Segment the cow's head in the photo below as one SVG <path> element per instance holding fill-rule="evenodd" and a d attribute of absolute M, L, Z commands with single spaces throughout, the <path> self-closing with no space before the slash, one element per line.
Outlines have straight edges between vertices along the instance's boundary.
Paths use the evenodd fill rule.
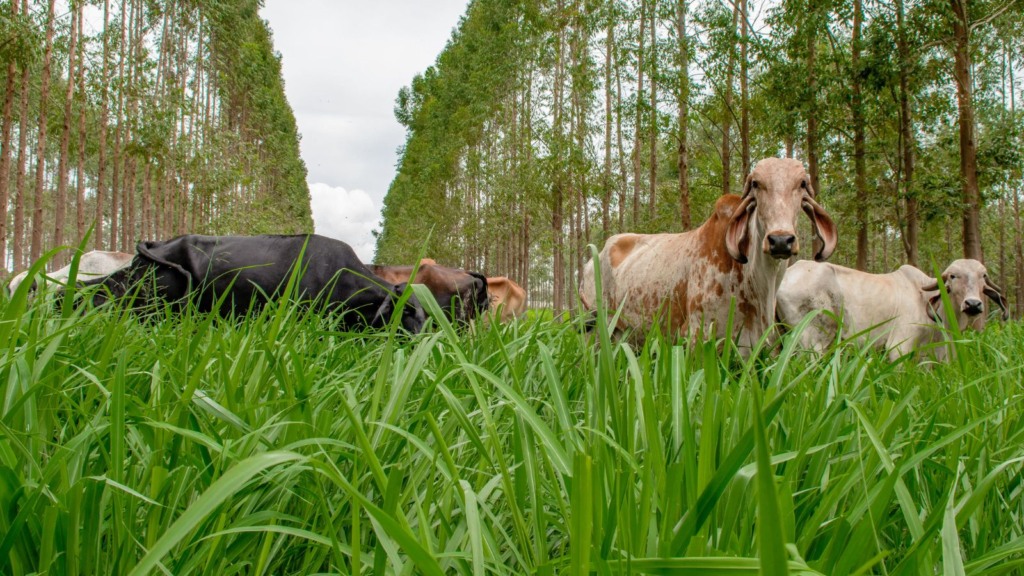
<path fill-rule="evenodd" d="M 413 334 L 419 333 L 426 321 L 425 313 L 415 294 L 410 294 L 401 311 L 401 324 L 404 329 Z M 374 327 L 381 327 L 387 324 L 393 316 L 395 306 L 400 296 L 406 289 L 408 283 L 402 283 L 394 286 L 393 291 L 387 295 L 371 321 L 370 325 Z"/>
<path fill-rule="evenodd" d="M 1001 293 L 1001 289 L 988 278 L 986 267 L 979 261 L 972 259 L 959 259 L 951 263 L 942 274 L 942 279 L 956 314 L 959 329 L 969 329 L 982 330 L 986 322 L 986 309 L 984 295 L 990 298 L 1002 309 L 1002 320 L 1007 320 L 1009 315 L 1005 299 Z M 937 280 L 921 289 L 928 294 L 932 314 L 937 318 L 943 318 L 940 294 L 930 294 L 939 290 Z"/>
<path fill-rule="evenodd" d="M 821 242 L 815 256 L 816 261 L 824 261 L 832 254 L 837 242 L 837 232 L 835 224 L 826 212 L 814 199 L 816 193 L 801 162 L 794 159 L 767 158 L 759 161 L 746 179 L 741 201 L 730 217 L 726 234 L 726 246 L 731 257 L 741 263 L 746 263 L 750 239 L 750 216 L 754 215 L 755 238 L 762 238 L 760 249 L 763 253 L 777 259 L 785 259 L 799 253 L 799 242 L 796 229 L 798 214 L 801 209 L 810 217 L 815 235 Z"/>

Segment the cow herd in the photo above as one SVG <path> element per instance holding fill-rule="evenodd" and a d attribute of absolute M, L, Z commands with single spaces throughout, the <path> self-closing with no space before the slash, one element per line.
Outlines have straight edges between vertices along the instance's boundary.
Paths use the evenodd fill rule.
<path fill-rule="evenodd" d="M 449 319 L 464 323 L 482 315 L 507 320 L 525 312 L 526 299 L 524 290 L 506 277 L 487 278 L 475 272 L 441 266 L 426 258 L 417 266 L 365 266 L 346 242 L 315 235 L 209 236 L 188 234 L 165 241 L 139 242 L 135 254 L 95 251 L 81 255 L 77 277 L 83 287 L 96 286 L 92 301 L 99 305 L 110 299 L 130 298 L 139 309 L 164 302 L 177 306 L 192 305 L 197 311 L 239 316 L 253 312 L 287 292 L 292 299 L 338 313 L 340 329 L 383 328 L 398 314 L 397 322 L 409 332 L 420 332 L 427 317 L 421 304 L 412 293 L 401 307 L 399 302 L 409 282 L 425 284 Z M 68 280 L 70 265 L 46 275 L 60 284 Z M 26 277 L 20 273 L 7 286 L 12 293 Z"/>
<path fill-rule="evenodd" d="M 596 259 L 585 264 L 578 294 L 584 309 L 594 312 L 600 302 L 618 314 L 615 330 L 643 334 L 657 324 L 669 334 L 718 338 L 731 334 L 745 356 L 761 342 L 773 339 L 776 322 L 793 327 L 811 312 L 820 311 L 798 337 L 803 347 L 820 351 L 840 338 L 861 337 L 896 358 L 942 340 L 942 327 L 981 330 L 986 318 L 985 296 L 993 300 L 1008 318 L 1005 299 L 978 260 L 954 260 L 938 280 L 909 265 L 888 274 L 870 274 L 825 262 L 836 248 L 838 235 L 835 223 L 816 200 L 816 193 L 802 164 L 794 159 L 766 158 L 756 165 L 747 178 L 741 195 L 721 196 L 708 220 L 694 230 L 673 234 L 618 234 L 609 238 Z M 382 328 L 394 320 L 411 333 L 420 331 L 426 319 L 421 303 L 411 294 L 401 303 L 407 283 L 424 284 L 450 320 L 463 323 L 479 317 L 508 321 L 525 312 L 526 292 L 512 280 L 440 265 L 428 258 L 413 266 L 364 265 L 347 243 L 317 235 L 212 236 L 186 235 L 165 241 L 138 243 L 136 254 L 94 251 L 80 257 L 77 280 L 97 287 L 94 302 L 131 295 L 139 307 L 159 302 L 193 305 L 200 311 L 242 316 L 283 295 L 338 313 L 342 329 Z M 813 259 L 788 263 L 802 250 L 796 230 L 801 210 L 809 218 L 815 239 Z M 71 266 L 47 274 L 51 280 L 67 281 Z M 940 296 L 943 287 L 948 294 L 952 313 L 948 314 Z M 25 278 L 23 272 L 9 283 L 12 293 Z M 946 350 L 937 345 L 936 356 L 943 357 Z"/>
<path fill-rule="evenodd" d="M 984 265 L 976 260 L 955 260 L 941 276 L 954 312 L 950 319 L 943 308 L 938 280 L 909 265 L 889 274 L 871 274 L 824 262 L 838 245 L 836 225 L 815 199 L 816 193 L 802 164 L 794 159 L 767 158 L 759 162 L 747 177 L 742 194 L 721 196 L 708 220 L 695 230 L 677 234 L 621 234 L 610 237 L 595 262 L 585 264 L 579 295 L 583 306 L 594 311 L 600 298 L 611 310 L 621 310 L 615 329 L 644 334 L 658 322 L 669 333 L 689 336 L 702 335 L 717 338 L 733 333 L 742 354 L 748 354 L 760 341 L 773 339 L 776 322 L 793 327 L 811 312 L 822 311 L 800 335 L 800 345 L 820 351 L 839 337 L 860 336 L 877 348 L 887 349 L 892 360 L 942 339 L 942 328 L 955 321 L 958 329 L 983 329 L 986 313 L 983 295 L 994 300 L 1008 318 L 1005 300 L 1000 290 L 988 277 Z M 814 261 L 803 260 L 790 267 L 789 260 L 801 251 L 795 228 L 801 208 L 810 219 L 816 239 Z M 595 266 L 601 273 L 601 295 L 597 293 Z M 936 347 L 936 356 L 944 357 L 945 349 Z"/>

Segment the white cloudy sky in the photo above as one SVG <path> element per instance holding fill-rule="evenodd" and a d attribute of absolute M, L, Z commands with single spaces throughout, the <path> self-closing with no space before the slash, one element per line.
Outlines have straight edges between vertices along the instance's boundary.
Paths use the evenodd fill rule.
<path fill-rule="evenodd" d="M 261 13 L 273 31 L 275 47 L 281 54 L 286 93 L 293 108 L 302 137 L 301 152 L 307 166 L 316 232 L 349 242 L 364 261 L 371 262 L 375 243 L 370 232 L 379 225 L 381 203 L 395 172 L 397 147 L 404 143 L 405 129 L 394 120 L 393 107 L 398 90 L 435 62 L 468 4 L 467 0 L 266 0 Z"/>

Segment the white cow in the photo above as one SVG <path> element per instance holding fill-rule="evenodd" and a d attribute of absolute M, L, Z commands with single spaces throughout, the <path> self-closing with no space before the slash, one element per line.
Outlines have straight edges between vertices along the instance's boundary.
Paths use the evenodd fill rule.
<path fill-rule="evenodd" d="M 889 358 L 894 360 L 917 349 L 943 339 L 939 324 L 949 326 L 939 293 L 937 280 L 912 266 L 905 265 L 893 272 L 885 274 L 872 274 L 833 264 L 801 261 L 788 268 L 779 290 L 777 308 L 779 319 L 790 325 L 795 325 L 808 313 L 815 310 L 827 310 L 842 320 L 842 337 L 847 338 L 860 333 L 878 348 L 889 350 Z M 999 288 L 988 279 L 984 265 L 976 260 L 956 260 L 941 274 L 955 311 L 957 326 L 962 329 L 984 329 L 986 312 L 983 296 L 991 297 L 1003 311 L 1003 319 L 1008 317 L 1005 300 Z M 801 346 L 821 352 L 837 337 L 836 320 L 823 314 L 816 317 L 800 336 Z M 947 355 L 943 346 L 934 351 L 940 360 Z"/>
<path fill-rule="evenodd" d="M 660 313 L 667 333 L 689 335 L 702 331 L 712 337 L 724 337 L 732 303 L 736 303 L 733 329 L 742 353 L 748 353 L 775 320 L 775 294 L 791 256 L 800 251 L 795 226 L 801 209 L 809 215 L 822 244 L 815 257 L 820 260 L 827 259 L 837 245 L 836 227 L 823 208 L 814 201 L 814 192 L 802 163 L 793 159 L 768 158 L 759 162 L 747 178 L 742 196 L 726 195 L 719 199 L 710 218 L 695 230 L 674 234 L 618 234 L 608 239 L 598 258 L 603 285 L 602 298 L 610 311 L 623 306 L 618 326 L 646 332 Z M 598 300 L 593 272 L 594 262 L 585 267 L 579 295 L 584 306 L 593 310 Z"/>
<path fill-rule="evenodd" d="M 84 281 L 93 280 L 104 277 L 129 265 L 135 255 L 129 253 L 94 250 L 83 254 L 80 259 L 77 277 L 77 281 Z M 70 264 L 55 271 L 46 274 L 46 278 L 65 284 L 69 276 L 71 268 Z M 8 294 L 12 294 L 25 279 L 28 271 L 23 271 L 14 277 L 8 284 Z"/>

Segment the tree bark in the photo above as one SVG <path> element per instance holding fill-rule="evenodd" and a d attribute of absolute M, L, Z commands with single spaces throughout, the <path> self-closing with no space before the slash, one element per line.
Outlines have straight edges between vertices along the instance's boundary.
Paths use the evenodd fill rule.
<path fill-rule="evenodd" d="M 651 51 L 650 66 L 651 70 L 650 79 L 650 109 L 649 114 L 650 118 L 649 135 L 649 191 L 648 220 L 653 222 L 656 214 L 657 192 L 657 150 L 658 142 L 657 77 L 658 53 L 656 41 L 657 19 L 657 0 L 652 0 L 650 30 L 650 47 Z"/>
<path fill-rule="evenodd" d="M 688 177 L 689 160 L 688 155 L 688 117 L 690 82 L 688 71 L 689 61 L 689 46 L 686 29 L 687 0 L 678 0 L 677 7 L 677 35 L 679 62 L 678 128 L 678 161 L 679 183 L 680 221 L 683 230 L 691 229 L 692 223 Z"/>
<path fill-rule="evenodd" d="M 641 186 L 641 162 L 640 157 L 641 137 L 642 103 L 644 88 L 644 50 L 647 0 L 641 0 L 640 9 L 637 61 L 637 83 L 633 154 L 633 186 L 632 225 L 635 229 L 639 223 Z"/>
<path fill-rule="evenodd" d="M 612 193 L 612 164 L 611 160 L 612 132 L 612 84 L 611 86 L 615 19 L 613 10 L 614 2 L 610 1 L 608 7 L 605 52 L 605 125 L 603 189 L 602 204 L 602 242 L 609 237 L 610 225 L 610 205 Z"/>
<path fill-rule="evenodd" d="M 15 62 L 13 57 L 8 63 L 2 115 L 2 128 L 0 128 L 0 169 L 0 270 L 7 270 L 8 207 L 10 200 L 10 168 L 12 156 L 12 144 L 11 140 L 14 122 L 13 113 L 13 103 L 18 96 L 17 73 Z M 11 19 L 17 19 L 19 3 L 15 0 L 11 2 Z"/>
<path fill-rule="evenodd" d="M 34 263 L 41 256 L 43 240 L 43 225 L 45 172 L 47 123 L 49 103 L 50 74 L 53 44 L 55 0 L 49 0 L 47 7 L 47 14 L 43 63 L 40 82 L 39 117 L 37 140 L 35 184 L 32 223 L 30 258 Z"/>
<path fill-rule="evenodd" d="M 980 195 L 977 177 L 977 169 L 974 113 L 972 99 L 969 23 L 967 8 L 967 0 L 950 0 L 953 13 L 954 53 L 954 76 L 956 84 L 959 115 L 959 141 L 961 157 L 960 171 L 963 211 L 962 215 L 963 243 L 963 257 L 984 261 L 980 233 Z"/>
<path fill-rule="evenodd" d="M 72 18 L 69 31 L 69 57 L 67 79 L 65 90 L 65 96 L 63 120 L 58 162 L 58 178 L 54 208 L 54 243 L 59 246 L 64 244 L 67 195 L 68 172 L 70 161 L 69 148 L 73 111 L 74 91 L 76 82 L 75 71 L 78 11 L 72 10 Z"/>
<path fill-rule="evenodd" d="M 109 6 L 110 0 L 104 0 L 102 65 L 101 80 L 101 103 L 98 145 L 98 165 L 95 201 L 94 246 L 98 251 L 104 248 L 104 225 L 103 221 L 106 190 L 106 176 L 107 152 L 106 148 L 108 117 L 108 106 L 109 96 L 107 87 L 108 83 L 109 43 L 107 39 L 107 31 L 109 23 Z"/>
<path fill-rule="evenodd" d="M 807 154 L 808 172 L 813 190 L 818 194 L 820 190 L 818 151 L 817 86 L 816 62 L 817 50 L 817 20 L 812 3 L 806 20 L 807 44 L 807 79 L 810 102 L 808 107 L 807 128 L 806 138 L 807 142 Z"/>
<path fill-rule="evenodd" d="M 737 4 L 742 4 L 742 10 L 740 14 L 741 38 L 740 46 L 741 52 L 740 61 L 741 73 L 740 78 L 741 100 L 741 141 L 742 175 L 744 176 L 750 173 L 751 164 L 750 153 L 749 101 L 748 86 L 748 45 L 749 41 L 748 20 L 748 0 L 737 0 Z"/>
<path fill-rule="evenodd" d="M 24 253 L 25 227 L 24 217 L 25 205 L 25 182 L 27 171 L 27 140 L 29 121 L 28 110 L 30 70 L 28 65 L 22 66 L 19 120 L 19 154 L 16 181 L 17 192 L 15 200 L 14 223 L 12 246 L 13 267 L 17 269 L 24 268 L 26 264 Z M 29 13 L 27 0 L 23 0 L 21 10 L 24 15 Z"/>
<path fill-rule="evenodd" d="M 903 167 L 903 189 L 906 205 L 906 232 L 904 242 L 908 265 L 918 266 L 919 258 L 919 232 L 918 199 L 913 187 L 915 163 L 915 141 L 912 127 L 913 123 L 910 101 L 909 79 L 910 75 L 910 55 L 904 18 L 904 0 L 897 0 L 897 46 L 900 62 L 899 72 L 900 78 L 900 116 L 901 152 Z"/>
<path fill-rule="evenodd" d="M 85 159 L 87 131 L 86 126 L 86 113 L 88 105 L 87 95 L 85 89 L 86 84 L 85 47 L 86 38 L 83 34 L 83 3 L 78 4 L 78 27 L 79 45 L 78 49 L 79 71 L 78 75 L 79 95 L 78 154 L 76 180 L 76 214 L 77 240 L 81 241 L 84 237 L 86 232 L 85 215 Z"/>
<path fill-rule="evenodd" d="M 722 162 L 722 195 L 729 194 L 731 190 L 731 128 L 733 117 L 732 106 L 735 57 L 735 48 L 730 45 L 727 63 L 726 77 L 723 95 L 722 136 L 721 156 Z M 739 12 L 740 0 L 737 0 L 734 4 L 732 24 L 730 31 L 730 37 L 734 38 Z"/>
<path fill-rule="evenodd" d="M 854 5 L 851 58 L 852 90 L 851 108 L 853 125 L 854 139 L 855 186 L 857 198 L 856 205 L 858 231 L 857 236 L 857 257 L 856 268 L 865 272 L 868 268 L 868 196 L 866 183 L 865 136 L 860 75 L 862 11 L 862 0 L 854 0 Z"/>

